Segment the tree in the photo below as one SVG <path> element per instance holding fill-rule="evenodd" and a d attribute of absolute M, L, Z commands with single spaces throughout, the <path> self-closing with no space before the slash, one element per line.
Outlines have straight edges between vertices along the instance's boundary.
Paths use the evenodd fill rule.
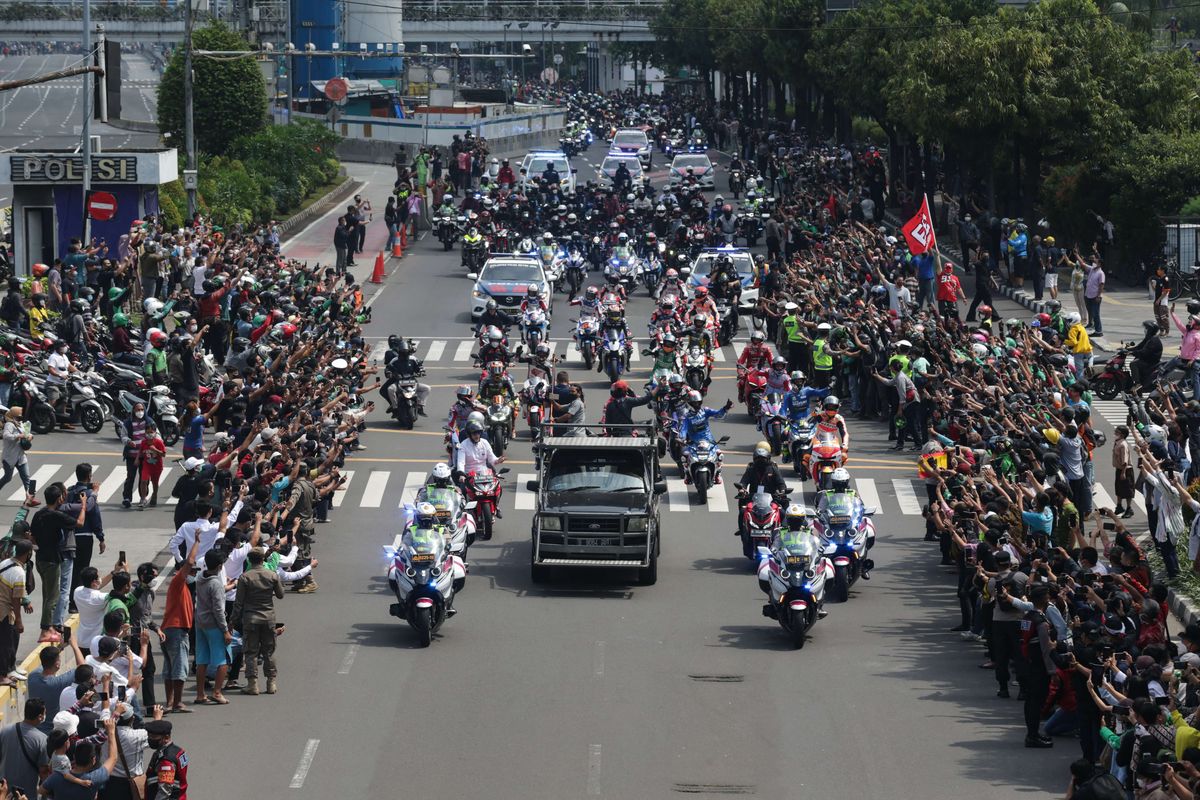
<path fill-rule="evenodd" d="M 265 126 L 267 102 L 265 81 L 253 57 L 206 58 L 193 56 L 194 86 L 194 125 L 197 149 L 208 154 L 221 154 L 239 137 L 255 133 Z M 183 66 L 185 53 L 180 47 L 174 53 L 164 72 L 158 91 L 157 113 L 160 130 L 181 147 L 184 142 Z M 193 32 L 194 50 L 249 51 L 250 47 L 238 34 L 219 21 Z"/>

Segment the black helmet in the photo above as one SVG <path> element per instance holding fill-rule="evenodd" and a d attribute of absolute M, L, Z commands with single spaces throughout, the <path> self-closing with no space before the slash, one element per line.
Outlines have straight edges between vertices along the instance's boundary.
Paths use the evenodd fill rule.
<path fill-rule="evenodd" d="M 1156 333 L 1159 329 L 1158 323 L 1153 320 L 1144 320 L 1142 324 L 1144 330 L 1148 333 Z"/>
<path fill-rule="evenodd" d="M 88 310 L 88 304 L 84 301 L 80 299 L 71 300 L 70 306 L 70 310 L 75 313 L 82 314 Z"/>
<path fill-rule="evenodd" d="M 401 337 L 395 334 L 391 334 L 393 335 L 389 335 L 387 341 L 389 349 L 397 350 L 402 341 Z"/>
<path fill-rule="evenodd" d="M 235 353 L 239 353 L 243 352 L 250 347 L 251 343 L 249 339 L 245 337 L 235 337 L 232 342 L 232 348 Z"/>
<path fill-rule="evenodd" d="M 469 422 L 466 426 L 466 432 L 468 436 L 476 434 L 483 434 L 483 428 L 478 422 Z"/>

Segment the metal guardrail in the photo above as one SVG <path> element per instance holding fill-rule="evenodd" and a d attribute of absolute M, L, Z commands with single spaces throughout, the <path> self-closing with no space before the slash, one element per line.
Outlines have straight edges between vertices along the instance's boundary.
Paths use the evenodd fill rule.
<path fill-rule="evenodd" d="M 484 3 L 461 0 L 411 0 L 405 3 L 405 20 L 466 20 L 531 21 L 544 22 L 553 20 L 564 21 L 611 20 L 615 19 L 648 20 L 656 16 L 663 4 L 658 0 L 613 2 L 595 2 L 591 0 L 561 0 L 557 2 L 542 2 L 535 0 L 524 2 Z M 540 34 L 541 27 L 532 25 L 524 31 L 524 35 Z"/>

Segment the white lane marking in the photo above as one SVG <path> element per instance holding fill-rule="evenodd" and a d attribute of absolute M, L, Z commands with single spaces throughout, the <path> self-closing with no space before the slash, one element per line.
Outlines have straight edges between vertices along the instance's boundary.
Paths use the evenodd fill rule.
<path fill-rule="evenodd" d="M 384 492 L 390 475 L 389 471 L 372 471 L 369 475 L 360 505 L 364 507 L 377 508 L 381 506 Z"/>
<path fill-rule="evenodd" d="M 426 473 L 419 471 L 409 471 L 406 476 L 399 505 L 401 508 L 406 504 L 414 504 L 418 490 L 423 485 Z"/>
<path fill-rule="evenodd" d="M 1098 483 L 1093 485 L 1093 493 L 1094 505 L 1096 509 L 1103 508 L 1113 509 L 1115 505 L 1114 500 L 1105 488 L 1105 487 Z"/>
<path fill-rule="evenodd" d="M 635 345 L 632 350 L 630 354 L 630 363 L 638 362 L 642 359 L 640 348 Z"/>
<path fill-rule="evenodd" d="M 343 675 L 349 674 L 360 647 L 360 644 L 350 644 L 338 670 L 338 674 Z"/>
<path fill-rule="evenodd" d="M 378 363 L 382 361 L 387 349 L 386 341 L 379 341 L 373 348 L 370 354 L 370 361 L 374 363 Z"/>
<path fill-rule="evenodd" d="M 554 341 L 546 341 L 545 343 L 549 349 L 549 354 L 552 359 L 556 351 L 558 342 Z"/>
<path fill-rule="evenodd" d="M 921 513 L 921 506 L 918 500 L 911 480 L 907 479 L 893 479 L 892 481 L 898 503 L 903 514 L 908 515 L 916 515 Z"/>
<path fill-rule="evenodd" d="M 429 350 L 424 360 L 434 362 L 441 358 L 447 343 L 445 340 L 435 340 L 431 342 Z"/>
<path fill-rule="evenodd" d="M 166 488 L 167 484 L 167 479 L 173 470 L 173 467 L 167 466 L 162 471 L 159 478 L 160 493 L 165 490 L 169 495 L 170 489 Z M 177 503 L 178 502 L 177 498 L 170 497 L 166 501 L 167 504 Z M 149 488 L 153 495 L 153 485 Z"/>
<path fill-rule="evenodd" d="M 332 507 L 336 508 L 340 507 L 348 490 L 354 475 L 354 471 L 350 470 L 340 472 L 346 479 L 342 486 L 335 491 L 332 498 Z"/>
<path fill-rule="evenodd" d="M 101 484 L 97 496 L 99 502 L 103 503 L 108 501 L 117 491 L 123 487 L 126 474 L 126 468 L 123 462 L 116 466 L 108 476 Z"/>
<path fill-rule="evenodd" d="M 518 477 L 515 495 L 515 508 L 518 510 L 533 510 L 536 506 L 536 498 L 534 494 L 526 489 L 526 485 L 527 481 L 536 480 L 538 476 L 534 473 L 519 473 Z"/>
<path fill-rule="evenodd" d="M 31 481 L 34 481 L 40 489 L 48 485 L 55 474 L 62 466 L 58 464 L 45 464 L 38 468 L 30 477 Z M 17 481 L 20 488 L 17 489 L 8 496 L 8 501 L 18 501 L 23 500 L 26 496 L 26 492 L 24 486 L 20 484 L 19 476 L 16 475 L 14 470 L 13 476 Z"/>
<path fill-rule="evenodd" d="M 403 532 L 396 534 L 394 538 L 391 546 L 393 550 L 399 550 L 402 544 L 403 536 Z"/>
<path fill-rule="evenodd" d="M 1144 514 L 1146 513 L 1146 506 L 1145 501 L 1143 497 L 1140 493 L 1135 493 L 1133 501 L 1140 511 Z"/>
<path fill-rule="evenodd" d="M 729 503 L 725 489 L 725 485 L 714 485 L 709 488 L 707 500 L 708 510 L 713 513 L 727 513 L 729 510 Z"/>
<path fill-rule="evenodd" d="M 298 767 L 293 776 L 289 786 L 294 789 L 298 789 L 303 787 L 306 777 L 312 765 L 320 740 L 318 739 L 309 739 L 302 754 Z"/>
<path fill-rule="evenodd" d="M 875 479 L 865 478 L 858 478 L 856 481 L 856 487 L 859 495 L 865 507 L 869 510 L 875 510 L 877 511 L 881 509 L 880 498 L 875 483 Z"/>
<path fill-rule="evenodd" d="M 720 348 L 715 348 L 713 351 L 713 360 L 716 362 L 724 362 L 726 359 L 722 349 Z"/>
<path fill-rule="evenodd" d="M 602 749 L 600 744 L 591 744 L 589 750 L 587 784 L 587 794 L 590 796 L 599 796 L 601 792 L 600 778 L 601 774 L 601 767 Z"/>
<path fill-rule="evenodd" d="M 466 341 L 460 342 L 455 351 L 453 360 L 457 362 L 465 361 L 469 360 L 474 344 L 474 340 L 468 340 Z"/>
<path fill-rule="evenodd" d="M 687 486 L 683 479 L 669 479 L 666 481 L 668 488 L 667 493 L 670 512 L 688 512 L 690 509 L 690 500 Z"/>
<path fill-rule="evenodd" d="M 596 677 L 602 677 L 604 672 L 605 641 L 597 641 L 594 648 L 593 663 L 593 675 Z"/>

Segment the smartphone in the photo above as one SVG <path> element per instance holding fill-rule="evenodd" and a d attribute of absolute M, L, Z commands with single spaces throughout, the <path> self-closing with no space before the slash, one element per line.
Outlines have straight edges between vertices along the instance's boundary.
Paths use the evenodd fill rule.
<path fill-rule="evenodd" d="M 1170 698 L 1166 696 L 1161 696 L 1154 699 L 1155 704 L 1164 707 L 1170 705 Z"/>
<path fill-rule="evenodd" d="M 118 698 L 121 702 L 125 701 L 127 693 L 127 686 L 118 686 Z"/>
<path fill-rule="evenodd" d="M 121 563 L 125 564 L 127 563 L 126 556 L 126 550 L 120 550 L 119 552 L 118 559 Z"/>
<path fill-rule="evenodd" d="M 1181 672 L 1187 669 L 1188 662 L 1183 661 L 1174 661 L 1173 666 L 1174 670 Z"/>
<path fill-rule="evenodd" d="M 1112 713 L 1117 716 L 1128 718 L 1130 715 L 1130 708 L 1123 706 L 1120 705 L 1112 707 Z"/>
<path fill-rule="evenodd" d="M 37 481 L 33 479 L 29 480 L 29 491 L 30 495 L 36 495 L 37 491 Z"/>
<path fill-rule="evenodd" d="M 1112 531 L 1116 529 L 1116 524 L 1110 521 L 1107 521 L 1102 524 L 1103 529 Z"/>
<path fill-rule="evenodd" d="M 106 701 L 110 699 L 109 693 L 105 692 L 100 692 L 98 695 L 100 701 L 102 702 Z"/>
<path fill-rule="evenodd" d="M 63 626 L 63 633 L 64 641 L 68 642 L 72 639 L 73 629 L 68 626 Z"/>

